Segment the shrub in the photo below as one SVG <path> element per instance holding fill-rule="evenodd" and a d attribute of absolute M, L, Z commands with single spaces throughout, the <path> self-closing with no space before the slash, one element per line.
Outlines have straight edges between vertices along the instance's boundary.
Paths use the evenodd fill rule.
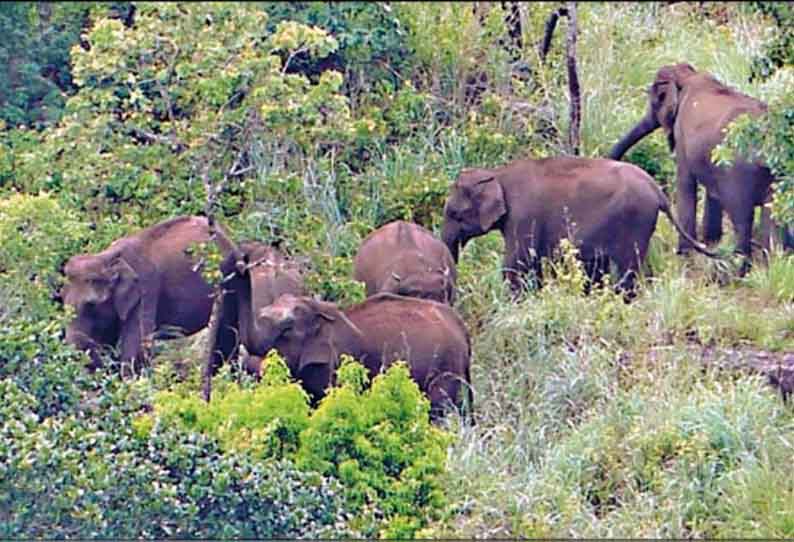
<path fill-rule="evenodd" d="M 381 538 L 409 538 L 444 507 L 445 501 L 440 482 L 444 469 L 449 437 L 429 423 L 429 401 L 411 379 L 405 363 L 395 363 L 384 374 L 376 376 L 371 388 L 365 390 L 366 372 L 364 368 L 348 360 L 340 367 L 338 377 L 339 387 L 333 388 L 312 416 L 309 426 L 301 435 L 301 446 L 297 456 L 299 465 L 341 479 L 353 503 L 358 507 L 365 505 L 376 506 L 385 516 L 385 525 L 380 531 Z M 373 519 L 364 517 L 363 531 L 368 537 L 372 534 L 367 523 Z"/>
<path fill-rule="evenodd" d="M 0 519 L 0 538 L 167 538 L 305 538 L 349 536 L 338 483 L 297 469 L 289 460 L 271 458 L 265 460 L 223 449 L 215 438 L 158 422 L 143 432 L 133 416 L 146 408 L 147 397 L 145 380 L 132 385 L 100 372 L 94 374 L 97 390 L 79 389 L 69 409 L 43 419 L 49 411 L 10 377 L 0 379 Z"/>
<path fill-rule="evenodd" d="M 289 381 L 289 371 L 283 361 L 274 352 L 263 359 L 263 384 L 249 389 L 234 385 L 216 390 L 214 400 L 208 405 L 195 392 L 185 396 L 170 390 L 158 392 L 155 396 L 153 417 L 165 426 L 178 425 L 185 430 L 210 435 L 218 441 L 223 450 L 245 452 L 256 458 L 282 458 L 297 452 L 299 434 L 309 424 L 309 410 L 308 397 L 299 384 Z M 145 418 L 137 423 L 146 426 Z"/>
<path fill-rule="evenodd" d="M 294 462 L 302 472 L 319 474 L 341 482 L 347 510 L 357 515 L 352 526 L 367 536 L 381 535 L 389 538 L 410 536 L 435 516 L 445 503 L 439 479 L 444 472 L 449 437 L 429 423 L 429 402 L 413 381 L 405 364 L 396 364 L 377 377 L 369 389 L 366 368 L 347 359 L 338 371 L 338 387 L 332 388 L 314 412 L 309 410 L 308 397 L 298 384 L 289 380 L 289 372 L 282 358 L 272 350 L 264 360 L 262 383 L 249 388 L 215 377 L 217 384 L 209 406 L 195 395 L 183 396 L 167 391 L 156 394 L 154 412 L 138 418 L 135 425 L 138 438 L 147 439 L 156 427 L 178 427 L 190 434 L 199 433 L 217 440 L 223 453 L 241 453 L 261 461 L 287 459 Z"/>
<path fill-rule="evenodd" d="M 46 193 L 34 196 L 16 193 L 0 200 L 0 281 L 8 289 L 10 294 L 24 300 L 28 314 L 43 316 L 54 312 L 49 296 L 62 285 L 58 269 L 71 255 L 79 251 L 88 236 L 89 230 L 86 224 L 79 220 L 75 212 L 60 205 L 58 201 Z"/>

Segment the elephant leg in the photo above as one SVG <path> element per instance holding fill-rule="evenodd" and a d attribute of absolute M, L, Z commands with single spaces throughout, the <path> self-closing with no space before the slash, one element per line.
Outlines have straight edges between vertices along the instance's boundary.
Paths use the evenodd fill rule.
<path fill-rule="evenodd" d="M 721 240 L 723 232 L 722 225 L 722 205 L 719 199 L 711 197 L 707 192 L 706 196 L 704 213 L 702 225 L 703 231 L 703 239 L 706 244 L 712 244 L 717 243 Z"/>
<path fill-rule="evenodd" d="M 761 245 L 768 255 L 774 247 L 788 251 L 794 246 L 794 240 L 788 227 L 784 227 L 779 224 L 772 218 L 770 209 L 766 204 L 761 206 Z"/>
<path fill-rule="evenodd" d="M 436 373 L 430 380 L 426 388 L 428 398 L 430 402 L 430 420 L 436 423 L 440 421 L 448 410 L 456 409 L 461 415 L 467 414 L 462 410 L 466 402 L 464 397 L 468 392 L 467 387 L 467 383 L 458 376 L 449 372 L 443 372 L 441 373 Z"/>
<path fill-rule="evenodd" d="M 745 199 L 744 202 L 740 201 L 727 209 L 735 230 L 736 240 L 736 252 L 740 254 L 744 257 L 738 275 L 743 277 L 751 267 L 751 255 L 752 229 L 754 214 L 754 207 L 749 199 Z"/>
<path fill-rule="evenodd" d="M 212 349 L 210 362 L 210 374 L 214 375 L 224 362 L 228 361 L 234 369 L 239 355 L 240 342 L 239 337 L 239 301 L 235 292 L 223 292 L 220 302 L 220 320 L 214 330 L 214 336 L 209 338 L 212 342 Z"/>
<path fill-rule="evenodd" d="M 599 287 L 603 286 L 603 278 L 609 271 L 609 257 L 601 252 L 597 252 L 593 258 L 584 261 L 584 267 L 588 280 L 585 286 L 585 295 L 587 295 L 591 292 L 593 287 Z"/>
<path fill-rule="evenodd" d="M 135 373 L 148 363 L 150 357 L 156 326 L 157 294 L 152 293 L 144 296 L 122 324 L 120 334 L 121 363 L 132 363 L 132 368 Z"/>
<path fill-rule="evenodd" d="M 521 292 L 525 290 L 527 285 L 527 280 L 534 280 L 537 287 L 540 288 L 542 284 L 542 271 L 539 258 L 527 255 L 522 258 L 516 251 L 505 256 L 503 267 L 503 275 L 510 285 L 513 299 L 517 299 Z"/>
<path fill-rule="evenodd" d="M 129 376 L 134 375 L 141 366 L 145 363 L 146 353 L 144 352 L 143 341 L 144 334 L 140 314 L 140 307 L 138 305 L 128 319 L 122 323 L 120 335 L 120 355 L 122 366 L 122 376 Z M 131 363 L 131 368 L 126 365 Z"/>
<path fill-rule="evenodd" d="M 695 178 L 684 164 L 679 163 L 677 167 L 677 179 L 676 210 L 677 218 L 683 230 L 686 232 L 694 239 L 696 238 L 696 214 L 697 192 L 697 183 Z M 681 255 L 687 254 L 693 249 L 691 245 L 683 236 L 679 235 L 679 241 L 677 253 Z"/>
<path fill-rule="evenodd" d="M 623 294 L 624 300 L 627 303 L 633 300 L 636 296 L 636 281 L 639 275 L 641 265 L 647 254 L 650 236 L 648 234 L 648 238 L 643 241 L 639 241 L 627 243 L 618 250 L 614 258 L 619 274 L 619 279 L 615 289 L 618 292 Z"/>

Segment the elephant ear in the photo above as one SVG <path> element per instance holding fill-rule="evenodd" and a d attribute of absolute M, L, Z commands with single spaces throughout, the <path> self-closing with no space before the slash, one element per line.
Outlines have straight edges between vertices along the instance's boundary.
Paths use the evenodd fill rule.
<path fill-rule="evenodd" d="M 474 203 L 479 212 L 478 213 L 482 231 L 487 232 L 502 218 L 507 211 L 502 186 L 492 174 L 477 181 L 475 189 Z"/>
<path fill-rule="evenodd" d="M 302 352 L 298 368 L 299 373 L 307 365 L 319 363 L 327 363 L 330 368 L 334 369 L 340 352 L 337 346 L 337 340 L 358 342 L 363 336 L 362 332 L 335 304 L 322 301 L 318 299 L 311 299 L 311 307 L 314 313 L 314 318 L 307 330 L 307 343 Z"/>
<path fill-rule="evenodd" d="M 112 273 L 115 285 L 113 293 L 113 298 L 114 306 L 118 314 L 122 321 L 127 320 L 131 312 L 140 302 L 143 295 L 140 278 L 138 274 L 132 267 L 123 257 L 119 257 L 112 265 Z"/>
<path fill-rule="evenodd" d="M 335 367 L 337 356 L 336 348 L 334 347 L 333 326 L 336 319 L 333 316 L 327 317 L 322 313 L 317 313 L 310 325 L 307 334 L 307 340 L 301 352 L 298 367 L 298 374 L 302 373 L 306 367 L 317 364 L 321 365 L 325 365 L 331 368 Z"/>
<path fill-rule="evenodd" d="M 678 88 L 674 80 L 664 79 L 655 82 L 652 87 L 651 92 L 652 106 L 658 121 L 664 128 L 668 132 L 672 132 L 676 117 L 678 106 Z"/>

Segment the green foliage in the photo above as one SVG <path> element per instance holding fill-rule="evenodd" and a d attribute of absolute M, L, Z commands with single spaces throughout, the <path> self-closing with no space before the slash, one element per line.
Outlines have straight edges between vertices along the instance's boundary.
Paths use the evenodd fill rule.
<path fill-rule="evenodd" d="M 338 49 L 321 61 L 302 55 L 297 56 L 291 70 L 314 77 L 324 69 L 333 69 L 345 75 L 345 94 L 355 99 L 365 98 L 377 82 L 389 81 L 395 84 L 399 82 L 400 74 L 406 74 L 409 65 L 404 40 L 405 30 L 390 6 L 384 4 L 361 2 L 349 2 L 341 4 L 334 4 L 315 2 L 263 2 L 263 8 L 269 16 L 268 24 L 272 32 L 276 25 L 284 21 L 293 21 L 309 26 L 317 27 L 334 36 L 339 45 Z"/>
<path fill-rule="evenodd" d="M 610 516 L 635 512 L 651 499 L 660 505 L 632 532 L 650 536 L 675 537 L 686 534 L 711 537 L 721 522 L 730 518 L 734 511 L 722 510 L 728 514 L 721 518 L 717 508 L 734 474 L 763 460 L 758 445 L 761 439 L 773 439 L 779 447 L 784 425 L 781 409 L 772 396 L 761 391 L 756 382 L 749 380 L 742 386 L 726 390 L 719 385 L 696 385 L 682 395 L 658 399 L 671 404 L 659 409 L 656 401 L 639 403 L 635 393 L 605 405 L 604 416 L 583 424 L 544 460 L 545 472 L 527 491 L 534 496 L 530 514 L 538 524 L 546 524 L 552 533 L 576 536 L 604 536 L 610 524 Z M 601 519 L 591 526 L 575 521 L 580 514 L 593 514 Z M 625 535 L 628 531 L 612 531 L 618 535 Z M 604 423 L 611 418 L 621 423 Z M 688 503 L 681 508 L 671 503 Z"/>
<path fill-rule="evenodd" d="M 520 4 L 523 51 L 512 48 L 500 4 L 339 3 L 171 4 L 113 2 L 79 6 L 17 3 L 0 8 L 0 56 L 11 55 L 0 90 L 0 235 L 0 538 L 375 538 L 586 538 L 791 536 L 790 411 L 757 379 L 711 369 L 757 356 L 774 363 L 794 347 L 789 261 L 781 256 L 754 268 L 747 278 L 718 286 L 711 262 L 674 255 L 676 232 L 661 218 L 651 244 L 650 274 L 639 281 L 639 297 L 628 305 L 608 287 L 584 295 L 582 270 L 570 249 L 551 265 L 545 286 L 514 301 L 502 276 L 503 240 L 497 231 L 471 242 L 460 256 L 457 307 L 472 337 L 476 427 L 451 414 L 437 428 L 428 423 L 426 400 L 400 364 L 370 382 L 366 368 L 348 361 L 338 368 L 336 386 L 315 410 L 277 356 L 268 358 L 262 383 L 222 369 L 210 405 L 198 399 L 206 333 L 157 344 L 154 368 L 134 382 L 121 381 L 109 371 L 85 372 L 86 357 L 62 343 L 66 317 L 47 297 L 59 283 L 57 268 L 69 255 L 102 249 L 117 237 L 177 214 L 200 212 L 209 203 L 235 238 L 279 243 L 286 252 L 310 260 L 310 291 L 346 305 L 364 299 L 363 286 L 352 279 L 352 258 L 365 235 L 390 219 L 409 219 L 438 232 L 447 189 L 462 167 L 495 166 L 520 156 L 545 157 L 567 152 L 568 95 L 564 44 L 568 21 L 561 18 L 545 64 L 535 52 L 547 17 L 560 3 Z M 579 3 L 578 67 L 582 92 L 582 149 L 585 156 L 601 156 L 646 113 L 648 86 L 660 65 L 685 61 L 770 104 L 770 116 L 745 126 L 748 155 L 771 162 L 782 179 L 775 203 L 779 220 L 787 218 L 791 78 L 785 45 L 785 4 L 764 3 L 771 18 L 737 4 Z M 660 130 L 625 156 L 668 186 L 675 164 Z M 197 246 L 207 278 L 217 280 L 217 249 Z M 755 59 L 768 54 L 770 78 L 750 81 Z M 69 83 L 57 92 L 38 76 Z"/>
<path fill-rule="evenodd" d="M 445 501 L 440 481 L 444 468 L 449 437 L 429 423 L 429 401 L 411 379 L 405 363 L 395 363 L 384 374 L 376 376 L 370 389 L 362 392 L 363 376 L 361 370 L 345 369 L 344 361 L 340 371 L 340 387 L 333 388 L 321 402 L 308 427 L 301 436 L 301 447 L 298 453 L 298 465 L 341 479 L 356 508 L 366 504 L 377 507 L 388 521 L 379 535 L 384 538 L 408 537 L 443 508 Z"/>
<path fill-rule="evenodd" d="M 81 205 L 103 214 L 132 206 L 140 219 L 202 210 L 208 184 L 232 177 L 245 192 L 244 180 L 254 169 L 248 157 L 255 142 L 265 143 L 269 152 L 313 155 L 348 138 L 348 110 L 346 99 L 338 93 L 342 78 L 337 72 L 324 72 L 315 84 L 302 75 L 285 73 L 290 57 L 283 61 L 281 55 L 305 54 L 322 57 L 335 49 L 336 41 L 322 31 L 284 22 L 272 34 L 266 31 L 267 15 L 252 5 L 138 4 L 134 25 L 128 28 L 115 18 L 99 17 L 86 37 L 91 49 L 72 48 L 73 77 L 79 91 L 67 101 L 67 116 L 45 136 L 38 153 L 22 163 L 17 172 L 18 183 L 30 191 L 54 182 L 80 197 Z M 233 194 L 220 202 L 223 209 L 235 207 Z"/>
<path fill-rule="evenodd" d="M 63 321 L 54 317 L 43 319 L 34 319 L 28 316 L 22 317 L 13 317 L 6 314 L 0 320 L 0 379 L 7 379 L 35 400 L 33 410 L 38 417 L 42 418 L 72 410 L 80 400 L 80 390 L 85 387 L 93 388 L 91 377 L 85 373 L 84 366 L 86 361 L 83 356 L 64 346 L 60 336 L 60 331 Z M 1 300 L 5 305 L 8 300 Z"/>
<path fill-rule="evenodd" d="M 0 286 L 7 289 L 9 295 L 24 301 L 28 314 L 49 317 L 52 311 L 50 296 L 62 286 L 58 269 L 72 254 L 79 252 L 89 233 L 86 224 L 79 220 L 76 212 L 59 204 L 51 195 L 44 193 L 34 196 L 15 193 L 0 201 L 0 279 Z"/>
<path fill-rule="evenodd" d="M 782 224 L 791 224 L 794 220 L 794 139 L 792 135 L 794 127 L 794 94 L 790 90 L 794 71 L 787 69 L 778 71 L 771 83 L 774 95 L 768 106 L 768 111 L 765 115 L 755 118 L 745 115 L 738 117 L 728 128 L 725 140 L 713 150 L 713 158 L 718 165 L 731 166 L 738 158 L 762 163 L 768 167 L 775 178 L 772 212 L 772 216 Z"/>
<path fill-rule="evenodd" d="M 369 389 L 367 370 L 346 355 L 339 370 L 337 387 L 331 388 L 316 410 L 310 411 L 308 397 L 298 383 L 292 382 L 286 364 L 274 350 L 263 361 L 263 375 L 260 384 L 248 389 L 217 376 L 213 399 L 208 405 L 194 393 L 185 395 L 170 391 L 157 392 L 154 401 L 154 412 L 138 418 L 134 424 L 137 437 L 146 441 L 159 427 L 179 427 L 182 431 L 211 436 L 225 453 L 243 453 L 258 460 L 292 459 L 302 471 L 317 473 L 341 481 L 348 510 L 359 513 L 355 527 L 373 535 L 380 528 L 384 537 L 409 536 L 435 515 L 445 502 L 439 479 L 444 472 L 447 445 L 450 437 L 429 423 L 429 402 L 413 381 L 405 363 L 396 364 L 377 377 Z M 384 516 L 372 515 L 374 509 Z"/>
<path fill-rule="evenodd" d="M 784 2 L 748 1 L 748 8 L 759 12 L 769 17 L 774 21 L 776 28 L 773 37 L 766 43 L 762 54 L 756 56 L 753 60 L 752 78 L 768 79 L 777 70 L 784 66 L 794 66 L 794 32 L 791 25 L 794 21 L 794 10 L 789 3 Z"/>
<path fill-rule="evenodd" d="M 213 438 L 156 423 L 146 430 L 134 421 L 148 403 L 147 387 L 143 381 L 131 385 L 100 371 L 88 377 L 82 368 L 82 357 L 57 354 L 63 348 L 53 336 L 31 335 L 35 325 L 30 323 L 25 339 L 8 332 L 4 325 L 0 369 L 0 513 L 2 538 L 165 538 L 245 538 L 349 536 L 337 482 L 302 472 L 287 460 L 257 460 L 247 455 L 222 450 Z"/>
<path fill-rule="evenodd" d="M 299 434 L 309 423 L 308 397 L 299 384 L 289 382 L 289 371 L 283 361 L 274 351 L 263 360 L 262 385 L 249 389 L 234 387 L 216 391 L 215 398 L 208 406 L 197 394 L 184 395 L 171 391 L 162 391 L 155 394 L 153 418 L 165 426 L 179 425 L 186 430 L 210 435 L 218 441 L 223 450 L 243 452 L 255 458 L 283 458 L 297 451 Z M 152 424 L 145 421 L 138 421 L 142 434 L 146 434 L 145 427 Z"/>
<path fill-rule="evenodd" d="M 58 121 L 62 113 L 66 98 L 74 89 L 70 71 L 69 52 L 72 46 L 78 42 L 92 4 L 87 2 L 56 3 L 11 2 L 0 5 L 0 65 L 2 69 L 0 80 L 0 128 L 22 126 L 42 128 Z M 98 5 L 109 4 L 100 1 Z"/>

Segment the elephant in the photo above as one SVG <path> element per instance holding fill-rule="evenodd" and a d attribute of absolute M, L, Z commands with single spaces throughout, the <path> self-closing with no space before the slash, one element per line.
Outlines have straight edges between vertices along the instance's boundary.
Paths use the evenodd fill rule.
<path fill-rule="evenodd" d="M 121 362 L 132 362 L 136 368 L 148 360 L 148 347 L 158 331 L 158 338 L 175 338 L 162 333 L 172 328 L 178 328 L 182 336 L 192 335 L 208 325 L 212 305 L 212 289 L 195 267 L 196 263 L 186 251 L 195 243 L 207 242 L 211 239 L 208 219 L 198 216 L 181 216 L 157 224 L 134 234 L 116 240 L 106 249 L 98 253 L 71 256 L 62 269 L 67 279 L 60 294 L 64 303 L 74 308 L 77 313 L 66 329 L 66 341 L 81 350 L 88 350 L 91 360 L 89 369 L 94 370 L 101 366 L 100 350 L 104 347 L 119 347 Z"/>
<path fill-rule="evenodd" d="M 722 237 L 722 209 L 726 211 L 734 227 L 737 241 L 736 251 L 745 257 L 740 274 L 744 274 L 750 266 L 754 206 L 763 206 L 771 198 L 771 185 L 774 179 L 769 169 L 762 164 L 739 160 L 731 167 L 716 166 L 711 158 L 712 149 L 723 140 L 726 128 L 738 115 L 746 114 L 755 117 L 765 114 L 767 107 L 765 103 L 725 85 L 707 72 L 699 72 L 687 62 L 660 67 L 648 92 L 649 103 L 645 116 L 610 150 L 609 158 L 618 160 L 636 143 L 659 127 L 664 128 L 671 152 L 675 152 L 677 185 L 676 193 L 676 213 L 684 232 L 689 235 L 679 235 L 678 254 L 686 254 L 692 249 L 690 238 L 696 238 L 696 211 L 698 182 L 706 188 L 706 199 L 703 220 L 703 241 L 708 244 L 717 243 Z M 767 211 L 762 207 L 765 220 L 769 220 Z M 763 244 L 767 248 L 769 240 L 766 234 Z"/>
<path fill-rule="evenodd" d="M 262 309 L 271 304 L 282 294 L 308 295 L 304 280 L 305 268 L 296 260 L 287 257 L 274 247 L 255 241 L 244 242 L 238 247 L 222 232 L 218 232 L 215 239 L 222 239 L 224 246 L 233 246 L 233 250 L 229 251 L 219 267 L 224 277 L 224 291 L 219 311 L 220 320 L 212 335 L 210 375 L 214 374 L 224 360 L 236 361 L 240 344 L 244 345 L 248 353 L 242 364 L 249 373 L 258 375 L 262 358 L 268 351 L 259 347 L 262 343 L 255 322 Z M 244 266 L 237 267 L 237 260 L 244 262 Z"/>
<path fill-rule="evenodd" d="M 460 251 L 469 240 L 497 229 L 501 232 L 505 245 L 503 273 L 516 297 L 522 289 L 524 276 L 534 271 L 538 286 L 542 285 L 541 258 L 552 257 L 562 238 L 571 237 L 592 283 L 599 283 L 613 261 L 621 278 L 616 286 L 629 298 L 633 296 L 634 281 L 646 255 L 650 238 L 655 229 L 659 210 L 667 215 L 678 230 L 685 234 L 670 212 L 669 201 L 650 175 L 635 165 L 606 159 L 562 156 L 539 159 L 517 160 L 497 168 L 465 168 L 451 186 L 444 208 L 442 238 L 457 263 Z M 717 256 L 695 241 L 696 249 L 712 257 Z"/>
<path fill-rule="evenodd" d="M 411 377 L 430 400 L 432 419 L 439 420 L 449 404 L 461 409 L 467 396 L 470 414 L 473 403 L 470 374 L 471 347 L 469 334 L 461 318 L 451 306 L 434 301 L 386 293 L 379 293 L 343 310 L 335 304 L 310 297 L 285 294 L 259 313 L 257 322 L 260 351 L 274 349 L 285 359 L 294 378 L 299 379 L 315 404 L 325 395 L 326 388 L 333 383 L 340 355 L 347 354 L 360 361 L 368 370 L 370 380 L 396 360 L 404 360 L 409 364 Z"/>
<path fill-rule="evenodd" d="M 449 249 L 429 231 L 420 225 L 399 220 L 387 224 L 370 233 L 363 241 L 354 259 L 354 278 L 366 284 L 366 295 L 371 296 L 380 292 L 390 292 L 396 294 L 433 300 L 453 305 L 455 296 L 456 266 Z"/>

